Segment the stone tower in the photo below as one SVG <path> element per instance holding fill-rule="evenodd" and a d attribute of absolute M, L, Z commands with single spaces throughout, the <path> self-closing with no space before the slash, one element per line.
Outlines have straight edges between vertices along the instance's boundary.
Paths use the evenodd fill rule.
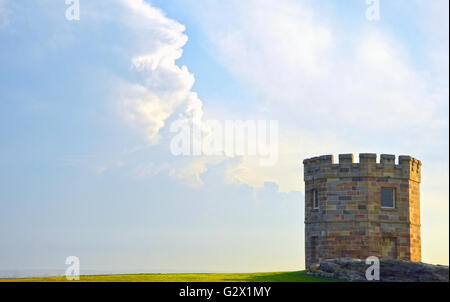
<path fill-rule="evenodd" d="M 305 202 L 305 252 L 307 269 L 312 264 L 324 259 L 348 257 L 363 259 L 373 256 L 421 262 L 420 207 L 421 162 L 409 156 L 400 156 L 396 165 L 394 155 L 381 155 L 377 164 L 377 154 L 359 154 L 359 163 L 354 163 L 352 154 L 341 154 L 338 163 L 334 164 L 332 155 L 316 157 L 304 160 Z"/>

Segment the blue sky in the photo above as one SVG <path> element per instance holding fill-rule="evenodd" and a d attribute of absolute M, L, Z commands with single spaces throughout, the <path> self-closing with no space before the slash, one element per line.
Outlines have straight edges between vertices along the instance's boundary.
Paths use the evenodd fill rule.
<path fill-rule="evenodd" d="M 0 269 L 11 270 L 43 269 L 64 270 L 66 256 L 80 256 L 82 270 L 133 271 L 263 271 L 294 270 L 304 268 L 303 239 L 303 198 L 302 159 L 316 155 L 367 152 L 411 155 L 423 161 L 422 204 L 422 249 L 424 262 L 448 264 L 448 1 L 381 1 L 380 21 L 370 22 L 364 17 L 367 6 L 363 0 L 342 1 L 214 1 L 80 0 L 80 21 L 66 21 L 64 1 L 24 1 L 0 0 L 0 172 Z M 170 152 L 170 123 L 181 115 L 189 115 L 189 107 L 207 119 L 257 119 L 280 120 L 280 151 L 278 163 L 271 167 L 260 167 L 253 157 L 174 157 Z"/>

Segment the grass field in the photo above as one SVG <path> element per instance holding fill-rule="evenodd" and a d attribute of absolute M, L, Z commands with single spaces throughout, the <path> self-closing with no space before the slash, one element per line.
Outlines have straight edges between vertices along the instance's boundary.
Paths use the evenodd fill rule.
<path fill-rule="evenodd" d="M 0 279 L 0 282 L 332 282 L 338 280 L 333 280 L 306 275 L 306 271 L 298 271 L 296 272 L 257 273 L 227 274 L 147 274 L 125 275 L 109 275 L 87 276 L 80 276 L 80 281 L 67 281 L 65 277 L 29 278 L 31 279 Z"/>

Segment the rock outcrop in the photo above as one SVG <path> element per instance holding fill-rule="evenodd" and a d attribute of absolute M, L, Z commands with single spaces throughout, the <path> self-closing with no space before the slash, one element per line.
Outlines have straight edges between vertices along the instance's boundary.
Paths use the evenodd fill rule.
<path fill-rule="evenodd" d="M 449 266 L 426 264 L 426 263 L 389 259 L 379 259 L 379 281 L 384 282 L 449 282 Z M 330 278 L 351 281 L 367 281 L 366 276 L 366 271 L 371 265 L 362 260 L 350 258 L 339 258 L 335 259 L 325 260 L 311 266 L 309 270 L 309 274 Z"/>

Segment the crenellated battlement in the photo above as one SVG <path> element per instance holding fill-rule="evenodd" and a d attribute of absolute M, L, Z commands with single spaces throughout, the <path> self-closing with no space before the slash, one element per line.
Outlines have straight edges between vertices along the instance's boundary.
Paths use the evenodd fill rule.
<path fill-rule="evenodd" d="M 421 161 L 409 156 L 399 156 L 397 164 L 395 155 L 381 154 L 379 163 L 377 160 L 377 154 L 369 153 L 359 154 L 359 163 L 355 163 L 353 154 L 339 154 L 339 163 L 334 163 L 334 159 L 333 155 L 326 155 L 303 160 L 304 168 L 304 173 L 305 181 L 316 179 L 327 178 L 364 177 L 389 178 L 408 179 L 421 183 Z"/>

